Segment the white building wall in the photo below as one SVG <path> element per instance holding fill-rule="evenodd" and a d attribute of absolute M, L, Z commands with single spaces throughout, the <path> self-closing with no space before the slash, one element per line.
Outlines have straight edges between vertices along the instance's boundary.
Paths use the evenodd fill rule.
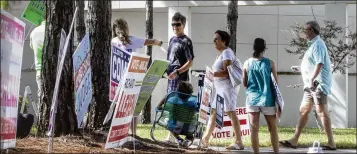
<path fill-rule="evenodd" d="M 287 39 L 291 38 L 290 30 L 290 26 L 297 22 L 303 24 L 307 21 L 313 19 L 310 5 L 277 5 L 273 6 L 239 6 L 239 12 L 237 38 L 237 56 L 242 62 L 252 55 L 252 43 L 257 36 L 266 39 L 268 49 L 265 54 L 276 62 L 279 72 L 290 72 L 291 65 L 299 65 L 301 60 L 297 56 L 291 55 L 285 52 L 285 48 L 287 48 L 289 43 Z M 204 69 L 206 65 L 211 66 L 217 54 L 213 45 L 213 33 L 218 29 L 225 30 L 226 24 L 227 5 L 218 7 L 191 7 L 192 29 L 191 33 L 193 42 L 195 57 L 193 69 Z M 301 89 L 295 89 L 285 87 L 292 84 L 302 83 L 300 75 L 279 75 L 279 79 L 280 87 L 286 103 L 284 114 L 279 125 L 286 126 L 295 126 L 297 121 L 298 114 L 298 110 L 303 94 Z M 145 37 L 145 8 L 131 9 L 113 10 L 112 15 L 112 23 L 116 18 L 123 17 L 129 22 L 131 36 Z M 168 8 L 154 8 L 154 37 L 164 41 L 163 47 L 167 47 L 168 33 Z M 356 106 L 356 75 L 350 75 L 349 80 L 349 104 L 348 123 L 349 127 L 356 127 L 356 114 L 355 110 Z M 30 85 L 34 94 L 37 90 L 35 79 L 35 71 L 30 72 L 23 72 L 20 93 L 22 96 L 25 86 Z M 153 113 L 157 102 L 163 97 L 166 90 L 166 80 L 161 80 L 154 91 L 152 99 L 152 109 Z M 29 46 L 29 37 L 25 43 L 24 53 L 23 68 L 30 68 L 33 62 L 33 53 Z M 348 4 L 348 23 L 353 31 L 356 29 L 356 4 Z M 313 5 L 314 12 L 318 22 L 322 24 L 325 17 L 325 5 Z M 153 47 L 153 58 L 166 59 L 166 55 L 159 48 Z M 20 18 L 23 10 L 26 5 L 17 5 L 10 13 Z M 245 101 L 244 92 L 244 88 L 241 88 L 238 99 L 238 106 L 244 106 Z M 316 127 L 313 117 L 309 118 L 308 127 Z M 356 65 L 348 71 L 351 73 L 356 73 Z M 193 79 L 192 81 L 196 90 L 197 80 Z M 27 21 L 26 32 L 31 27 Z M 140 52 L 145 53 L 144 47 Z M 33 98 L 37 99 L 35 93 Z M 261 119 L 263 125 L 265 120 Z M 158 5 L 155 2 L 154 6 Z"/>

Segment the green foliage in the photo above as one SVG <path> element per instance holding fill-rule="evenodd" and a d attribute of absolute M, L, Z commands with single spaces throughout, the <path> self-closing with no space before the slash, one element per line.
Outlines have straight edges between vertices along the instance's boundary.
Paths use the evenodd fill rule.
<path fill-rule="evenodd" d="M 356 51 L 356 39 L 357 35 L 356 32 L 352 32 L 346 28 L 348 34 L 345 34 L 345 29 L 341 27 L 337 26 L 336 21 L 332 21 L 324 20 L 324 27 L 321 27 L 320 34 L 321 39 L 325 41 L 333 68 L 332 72 L 334 73 L 338 71 L 344 74 L 345 72 L 345 68 L 349 68 L 355 63 Z M 291 26 L 293 31 L 294 37 L 290 42 L 289 47 L 291 48 L 286 48 L 285 51 L 291 54 L 298 55 L 301 60 L 302 59 L 306 50 L 308 49 L 307 40 L 302 34 L 304 30 L 304 25 L 297 24 Z M 346 38 L 348 41 L 347 43 L 345 42 Z M 349 58 L 347 63 L 346 58 Z"/>

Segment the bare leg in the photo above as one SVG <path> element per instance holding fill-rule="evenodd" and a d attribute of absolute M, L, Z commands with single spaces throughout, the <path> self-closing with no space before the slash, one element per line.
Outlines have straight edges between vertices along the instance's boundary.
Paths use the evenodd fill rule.
<path fill-rule="evenodd" d="M 292 145 L 296 146 L 298 142 L 300 136 L 303 129 L 306 125 L 308 121 L 308 115 L 311 111 L 312 107 L 312 101 L 307 101 L 309 102 L 303 102 L 300 107 L 300 113 L 298 123 L 296 127 L 295 133 L 294 135 L 289 141 Z"/>
<path fill-rule="evenodd" d="M 259 153 L 259 135 L 258 137 L 259 129 L 259 122 L 260 112 L 250 112 L 250 118 L 249 116 L 250 122 L 251 136 L 251 140 L 252 148 L 254 152 L 255 153 Z"/>
<path fill-rule="evenodd" d="M 276 119 L 276 115 L 265 115 L 265 118 L 267 122 L 269 131 L 270 133 L 271 141 L 274 152 L 275 153 L 279 153 L 279 142 L 277 130 Z"/>
<path fill-rule="evenodd" d="M 212 109 L 210 114 L 210 118 L 206 129 L 204 133 L 202 138 L 203 142 L 206 145 L 203 145 L 204 148 L 208 144 L 209 138 L 210 138 L 212 133 L 214 130 L 216 125 L 215 121 L 216 117 L 216 109 Z"/>
<path fill-rule="evenodd" d="M 230 118 L 232 123 L 233 129 L 235 136 L 235 143 L 237 143 L 239 145 L 243 145 L 242 143 L 241 136 L 241 132 L 239 120 L 237 116 L 235 111 L 228 111 L 230 112 L 226 112 L 226 113 L 229 117 Z"/>
<path fill-rule="evenodd" d="M 328 112 L 328 105 L 326 104 L 318 104 L 316 109 L 317 113 L 321 120 L 323 126 L 328 138 L 328 146 L 330 146 L 332 148 L 336 148 L 336 145 L 334 141 L 331 125 L 331 121 Z"/>

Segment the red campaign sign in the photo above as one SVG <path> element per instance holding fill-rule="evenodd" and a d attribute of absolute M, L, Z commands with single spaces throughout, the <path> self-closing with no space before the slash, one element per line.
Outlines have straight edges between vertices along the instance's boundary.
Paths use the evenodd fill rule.
<path fill-rule="evenodd" d="M 128 123 L 126 124 L 115 126 L 112 127 L 112 131 L 110 132 L 110 136 L 108 142 L 111 142 L 118 141 L 128 136 L 129 127 L 131 123 Z"/>
<path fill-rule="evenodd" d="M 2 140 L 15 139 L 16 137 L 16 118 L 1 117 L 1 130 L 0 135 Z"/>

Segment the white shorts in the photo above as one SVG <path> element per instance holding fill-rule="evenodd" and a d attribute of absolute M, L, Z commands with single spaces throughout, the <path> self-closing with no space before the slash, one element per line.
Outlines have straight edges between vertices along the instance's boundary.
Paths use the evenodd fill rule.
<path fill-rule="evenodd" d="M 264 115 L 275 115 L 276 113 L 276 109 L 275 105 L 274 107 L 269 107 L 253 106 L 247 106 L 247 111 L 248 113 L 253 112 L 260 112 Z"/>

